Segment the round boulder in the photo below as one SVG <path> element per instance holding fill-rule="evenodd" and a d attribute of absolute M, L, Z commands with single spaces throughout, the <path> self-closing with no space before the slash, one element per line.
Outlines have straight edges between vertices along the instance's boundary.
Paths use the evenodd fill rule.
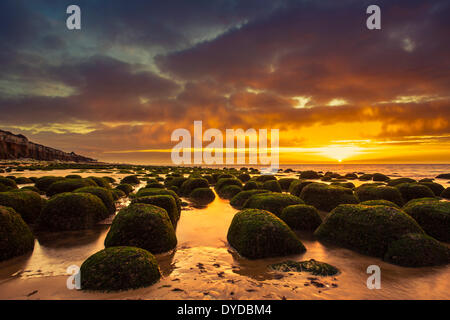
<path fill-rule="evenodd" d="M 8 207 L 0 206 L 0 262 L 26 253 L 33 250 L 34 246 L 34 237 L 30 229 L 19 214 L 13 209 Z"/>
<path fill-rule="evenodd" d="M 332 210 L 341 204 L 355 204 L 359 202 L 354 195 L 352 190 L 350 189 L 338 186 L 323 184 L 325 183 L 312 183 L 305 186 L 302 190 L 300 197 L 307 204 L 311 205 L 315 207 L 319 210 L 328 211 Z"/>
<path fill-rule="evenodd" d="M 144 249 L 154 254 L 166 252 L 176 247 L 177 241 L 173 226 L 168 214 L 165 209 L 153 205 L 140 203 L 135 203 L 119 211 L 113 221 L 105 240 L 105 247 L 124 246 L 132 246 Z"/>
<path fill-rule="evenodd" d="M 156 259 L 152 254 L 145 250 L 133 247 L 120 246 L 118 247 L 106 248 L 94 254 L 84 261 L 80 269 L 81 279 L 81 286 L 83 290 L 116 291 L 132 289 L 149 286 L 153 284 L 159 280 L 161 275 Z"/>
<path fill-rule="evenodd" d="M 325 240 L 350 249 L 366 254 L 382 258 L 384 255 L 389 245 L 403 235 L 409 233 L 424 233 L 415 220 L 401 210 L 387 206 L 369 206 L 349 204 L 345 204 L 337 207 L 329 214 L 321 225 L 315 230 L 315 235 L 321 240 Z"/>
<path fill-rule="evenodd" d="M 291 205 L 304 204 L 303 200 L 295 196 L 287 194 L 277 193 L 261 193 L 251 196 L 244 204 L 244 208 L 249 208 L 265 210 L 279 216 L 284 208 Z"/>
<path fill-rule="evenodd" d="M 100 198 L 92 194 L 86 193 L 62 193 L 53 197 L 47 202 L 42 211 L 39 220 L 39 228 L 43 230 L 52 231 L 77 230 L 85 229 L 93 227 L 97 222 L 109 216 L 109 212 Z"/>
<path fill-rule="evenodd" d="M 256 259 L 280 256 L 303 253 L 307 250 L 291 229 L 280 219 L 268 211 L 256 209 L 248 209 L 239 212 L 235 215 L 229 228 L 227 236 L 228 241 L 232 247 L 236 249 L 241 256 L 251 259 Z"/>
<path fill-rule="evenodd" d="M 300 204 L 301 205 L 293 205 L 285 207 L 281 213 L 280 218 L 290 227 L 295 230 L 300 230 L 313 231 L 323 222 L 319 215 L 316 208 L 312 206 Z"/>

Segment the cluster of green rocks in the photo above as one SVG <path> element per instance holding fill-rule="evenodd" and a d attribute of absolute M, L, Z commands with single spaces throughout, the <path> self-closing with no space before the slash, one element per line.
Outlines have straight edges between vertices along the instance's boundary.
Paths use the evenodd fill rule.
<path fill-rule="evenodd" d="M 322 241 L 351 249 L 367 255 L 378 257 L 388 262 L 409 267 L 416 267 L 446 264 L 450 262 L 450 248 L 441 242 L 450 242 L 450 202 L 446 201 L 448 189 L 430 179 L 416 180 L 408 178 L 391 179 L 383 174 L 350 173 L 343 176 L 329 172 L 323 174 L 312 171 L 299 172 L 299 178 L 278 178 L 274 176 L 255 175 L 243 183 L 242 190 L 230 199 L 230 204 L 241 211 L 235 215 L 228 232 L 228 242 L 242 256 L 253 259 L 282 256 L 301 253 L 306 250 L 297 237 L 295 231 L 312 231 L 315 237 Z M 228 177 L 219 184 L 219 188 L 229 185 L 240 187 L 237 177 Z M 363 181 L 374 180 L 357 187 L 347 180 L 357 180 Z"/>
<path fill-rule="evenodd" d="M 106 166 L 99 167 L 79 165 L 80 173 L 89 171 L 118 173 L 127 175 L 119 181 L 107 176 L 83 178 L 76 174 L 63 177 L 49 175 L 39 178 L 30 178 L 9 176 L 0 178 L 0 261 L 24 254 L 33 250 L 34 242 L 33 230 L 44 231 L 57 231 L 87 229 L 116 212 L 116 200 L 128 196 L 131 200 L 130 205 L 120 210 L 114 218 L 104 243 L 105 248 L 88 258 L 81 267 L 82 289 L 107 291 L 132 289 L 154 284 L 161 275 L 155 255 L 173 250 L 177 244 L 176 229 L 184 199 L 199 207 L 207 206 L 218 196 L 240 211 L 233 218 L 226 237 L 229 243 L 242 257 L 256 259 L 302 254 L 307 250 L 298 237 L 298 232 L 309 232 L 321 241 L 347 248 L 402 266 L 415 267 L 445 264 L 450 262 L 450 247 L 440 242 L 450 242 L 450 201 L 450 190 L 430 179 L 390 178 L 383 174 L 350 173 L 343 175 L 331 172 L 283 170 L 298 177 L 263 175 L 255 168 L 225 169 L 176 167 Z M 308 272 L 318 275 L 334 275 L 340 271 L 335 267 L 312 259 L 308 261 L 286 261 L 270 266 L 274 270 Z M 44 168 L 49 171 L 67 168 L 63 163 Z M 350 180 L 358 180 L 366 182 L 357 187 Z M 25 170 L 45 170 L 42 168 L 21 168 Z M 441 175 L 436 179 L 447 179 Z M 136 186 L 143 186 L 135 192 Z"/>

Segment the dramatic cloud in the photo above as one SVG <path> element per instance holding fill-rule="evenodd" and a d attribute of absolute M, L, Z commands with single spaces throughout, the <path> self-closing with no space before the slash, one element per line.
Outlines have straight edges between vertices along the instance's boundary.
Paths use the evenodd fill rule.
<path fill-rule="evenodd" d="M 450 4 L 446 1 L 378 1 L 382 11 L 382 30 L 369 31 L 365 25 L 367 1 L 232 1 L 73 1 L 82 8 L 82 30 L 74 32 L 65 28 L 65 4 L 42 0 L 30 2 L 8 0 L 0 2 L 0 127 L 23 133 L 39 142 L 109 160 L 114 159 L 112 152 L 128 150 L 162 149 L 171 148 L 170 133 L 177 128 L 191 128 L 194 120 L 203 120 L 205 128 L 280 128 L 282 147 L 316 148 L 333 144 L 338 135 L 341 144 L 355 144 L 357 140 L 371 141 L 366 148 L 390 144 L 425 145 L 423 152 L 434 153 L 438 143 L 450 147 L 450 41 Z M 447 152 L 440 161 L 449 161 Z M 381 155 L 372 158 L 382 161 Z"/>

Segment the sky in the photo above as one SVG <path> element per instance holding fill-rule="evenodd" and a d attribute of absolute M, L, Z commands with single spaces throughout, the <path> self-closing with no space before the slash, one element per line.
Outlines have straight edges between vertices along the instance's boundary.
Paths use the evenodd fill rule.
<path fill-rule="evenodd" d="M 279 129 L 280 163 L 450 163 L 450 2 L 445 0 L 425 1 L 297 0 L 227 0 L 101 1 L 1 0 L 0 5 L 0 129 L 23 134 L 32 141 L 66 151 L 71 151 L 103 161 L 147 164 L 170 163 L 170 150 L 176 143 L 171 140 L 171 133 L 178 127 L 193 131 L 193 121 L 202 120 L 204 129 Z M 366 26 L 366 7 L 376 3 L 381 9 L 381 30 L 369 30 Z M 81 8 L 81 30 L 68 30 L 66 8 L 74 3 Z"/>

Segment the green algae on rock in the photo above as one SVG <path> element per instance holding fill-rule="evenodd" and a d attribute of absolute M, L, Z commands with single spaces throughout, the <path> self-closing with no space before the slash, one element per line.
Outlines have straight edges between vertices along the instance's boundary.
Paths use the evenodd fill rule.
<path fill-rule="evenodd" d="M 237 213 L 234 217 L 228 231 L 227 238 L 230 245 L 242 256 L 251 259 L 255 259 L 282 256 L 302 253 L 307 250 L 291 229 L 280 219 L 268 211 L 256 209 L 246 209 Z"/>
<path fill-rule="evenodd" d="M 409 201 L 413 199 L 424 198 L 429 197 L 433 197 L 435 196 L 432 190 L 427 186 L 422 184 L 414 183 L 404 183 L 394 186 L 401 192 L 402 196 L 405 201 Z"/>
<path fill-rule="evenodd" d="M 43 176 L 45 177 L 41 177 L 35 182 L 35 186 L 40 190 L 45 193 L 51 185 L 55 182 L 60 180 L 64 180 L 64 178 L 63 177 L 51 176 Z"/>
<path fill-rule="evenodd" d="M 334 209 L 325 219 L 315 232 L 315 234 L 320 240 L 324 240 L 365 254 L 379 257 L 383 257 L 389 245 L 403 235 L 409 233 L 424 233 L 420 226 L 409 215 L 398 209 L 387 206 L 366 206 L 358 204 L 343 204 Z"/>
<path fill-rule="evenodd" d="M 397 188 L 391 186 L 387 186 L 375 184 L 363 184 L 355 189 L 355 193 L 358 199 L 362 202 L 372 200 L 386 200 L 394 203 L 399 206 L 401 206 L 404 204 L 404 200 L 400 192 Z"/>
<path fill-rule="evenodd" d="M 62 179 L 64 180 L 59 180 L 51 184 L 48 188 L 46 192 L 47 196 L 51 197 L 51 196 L 62 193 L 75 191 L 77 189 L 85 187 L 94 187 L 98 185 L 92 180 L 90 179 Z"/>
<path fill-rule="evenodd" d="M 176 247 L 177 241 L 173 225 L 166 210 L 155 205 L 139 203 L 134 203 L 129 206 L 119 211 L 113 221 L 105 240 L 105 247 L 124 246 L 131 246 L 144 249 L 154 254 L 166 252 Z"/>
<path fill-rule="evenodd" d="M 299 262 L 290 260 L 284 261 L 280 263 L 270 265 L 269 267 L 274 270 L 284 272 L 308 272 L 318 276 L 331 276 L 336 275 L 340 273 L 339 269 L 329 264 L 311 259 L 307 261 L 303 261 Z"/>
<path fill-rule="evenodd" d="M 180 190 L 180 194 L 185 197 L 189 196 L 191 192 L 197 188 L 207 188 L 209 187 L 209 183 L 207 179 L 203 178 L 189 178 L 181 185 Z"/>
<path fill-rule="evenodd" d="M 34 246 L 34 237 L 30 229 L 19 214 L 13 209 L 9 207 L 0 206 L 0 261 L 2 261 L 18 256 L 22 255 L 33 250 Z"/>
<path fill-rule="evenodd" d="M 16 212 L 20 214 L 23 219 L 26 223 L 34 223 L 38 218 L 41 212 L 43 203 L 41 196 L 37 193 L 33 191 L 17 190 L 18 191 L 2 192 L 0 194 L 0 205 L 13 208 Z"/>
<path fill-rule="evenodd" d="M 312 231 L 316 230 L 318 226 L 323 222 L 315 207 L 308 205 L 300 204 L 298 205 L 293 205 L 285 207 L 282 211 L 280 217 L 288 226 L 294 230 L 301 230 Z"/>
<path fill-rule="evenodd" d="M 90 193 L 62 193 L 51 198 L 44 207 L 38 221 L 40 229 L 50 231 L 78 230 L 91 228 L 99 221 L 109 216 L 109 212 L 100 198 Z"/>
<path fill-rule="evenodd" d="M 281 187 L 278 181 L 276 180 L 268 180 L 263 183 L 263 189 L 270 191 L 275 192 L 281 193 L 282 191 Z"/>
<path fill-rule="evenodd" d="M 107 189 L 103 187 L 85 187 L 77 189 L 73 192 L 78 193 L 89 193 L 94 195 L 100 198 L 108 210 L 109 214 L 114 214 L 116 210 L 113 193 L 112 193 L 110 189 Z"/>
<path fill-rule="evenodd" d="M 224 199 L 228 199 L 227 200 L 232 198 L 240 192 L 242 191 L 242 188 L 240 186 L 234 185 L 226 185 L 218 190 L 217 192 L 220 198 Z"/>
<path fill-rule="evenodd" d="M 152 196 L 139 197 L 132 200 L 132 203 L 141 203 L 154 205 L 159 207 L 165 209 L 168 214 L 173 226 L 175 227 L 180 217 L 180 211 L 178 208 L 176 201 L 173 196 L 169 195 L 154 195 Z"/>
<path fill-rule="evenodd" d="M 259 193 L 252 196 L 245 202 L 243 207 L 247 209 L 248 208 L 259 209 L 269 211 L 279 217 L 284 208 L 290 205 L 304 204 L 303 200 L 298 197 L 289 194 L 275 193 L 271 193 Z"/>
<path fill-rule="evenodd" d="M 132 191 L 133 193 L 133 186 L 130 184 L 120 184 L 115 188 L 119 190 L 120 190 L 126 194 L 127 195 L 129 195 Z"/>
<path fill-rule="evenodd" d="M 252 190 L 244 190 L 235 195 L 230 201 L 230 205 L 234 208 L 239 210 L 242 209 L 246 201 L 252 196 L 256 194 L 263 193 L 268 193 L 268 190 L 254 189 Z"/>
<path fill-rule="evenodd" d="M 399 209 L 401 208 L 396 204 L 390 201 L 386 200 L 368 200 L 360 203 L 362 205 L 371 206 L 375 206 L 380 205 L 393 207 Z"/>
<path fill-rule="evenodd" d="M 131 175 L 123 178 L 120 182 L 120 184 L 125 184 L 136 185 L 140 183 L 140 179 L 135 175 Z"/>
<path fill-rule="evenodd" d="M 430 236 L 423 234 L 417 234 L 411 233 L 402 236 L 397 240 L 392 242 L 389 246 L 387 251 L 384 256 L 384 260 L 391 263 L 407 267 L 419 267 L 441 265 L 450 263 L 450 248 L 449 248 Z"/>
<path fill-rule="evenodd" d="M 445 199 L 450 199 L 450 187 L 447 187 L 447 188 L 443 190 L 440 196 Z"/>
<path fill-rule="evenodd" d="M 415 199 L 407 203 L 403 208 L 404 211 L 417 221 L 417 222 L 427 234 L 441 241 L 450 242 L 450 202 L 446 201 L 441 201 L 431 198 L 426 198 L 422 199 Z"/>
<path fill-rule="evenodd" d="M 81 286 L 83 290 L 116 291 L 135 289 L 152 285 L 160 279 L 161 275 L 158 264 L 154 256 L 146 250 L 134 247 L 119 246 L 104 249 L 92 255 L 82 263 L 80 270 L 81 280 Z"/>
<path fill-rule="evenodd" d="M 332 210 L 341 204 L 355 204 L 359 202 L 354 195 L 352 190 L 350 189 L 337 186 L 328 185 L 323 183 L 312 183 L 305 186 L 302 190 L 300 197 L 305 203 L 311 205 L 315 207 L 319 210 L 327 211 L 327 212 Z"/>
<path fill-rule="evenodd" d="M 215 195 L 213 191 L 209 188 L 197 188 L 193 190 L 189 196 L 190 200 L 197 205 L 202 206 L 204 206 L 210 203 L 215 200 Z"/>

